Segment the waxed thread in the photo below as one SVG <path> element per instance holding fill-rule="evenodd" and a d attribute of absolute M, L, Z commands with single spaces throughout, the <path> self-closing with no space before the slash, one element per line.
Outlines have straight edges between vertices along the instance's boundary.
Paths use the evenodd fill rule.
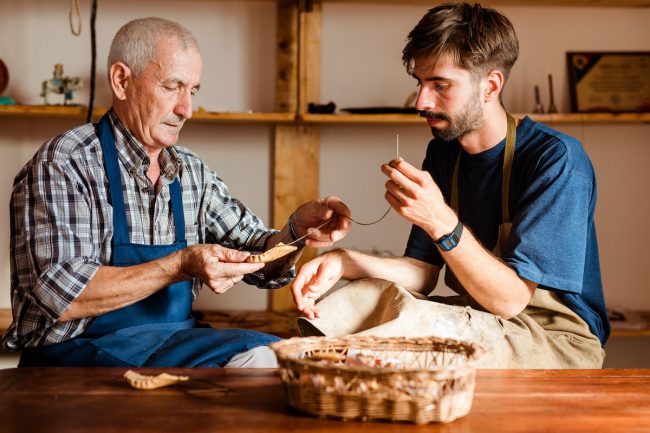
<path fill-rule="evenodd" d="M 361 222 L 356 220 L 349 216 L 341 216 L 359 225 L 368 226 L 376 224 L 383 220 L 388 214 L 390 211 L 391 207 L 390 205 L 385 212 L 380 218 L 375 221 L 369 222 Z M 396 158 L 399 159 L 399 134 L 396 134 Z M 309 236 L 308 232 L 307 234 L 291 242 L 286 245 L 290 245 L 298 242 Z M 330 222 L 328 220 L 319 225 L 314 229 L 319 229 L 323 227 Z"/>

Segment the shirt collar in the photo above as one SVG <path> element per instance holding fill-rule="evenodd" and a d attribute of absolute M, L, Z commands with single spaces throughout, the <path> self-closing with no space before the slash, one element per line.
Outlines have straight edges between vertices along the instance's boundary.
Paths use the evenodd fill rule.
<path fill-rule="evenodd" d="M 129 132 L 120 120 L 112 108 L 108 111 L 115 135 L 115 144 L 118 155 L 126 169 L 131 173 L 142 173 L 144 176 L 150 164 L 150 160 L 143 145 Z M 161 167 L 161 175 L 172 181 L 179 173 L 182 166 L 182 161 L 175 148 L 171 145 L 160 152 L 159 163 Z"/>

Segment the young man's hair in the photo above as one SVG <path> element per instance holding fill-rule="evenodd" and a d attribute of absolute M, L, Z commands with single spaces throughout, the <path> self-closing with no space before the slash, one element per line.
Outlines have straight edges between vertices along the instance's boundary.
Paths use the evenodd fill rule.
<path fill-rule="evenodd" d="M 484 7 L 479 4 L 459 3 L 446 3 L 430 9 L 409 34 L 407 43 L 403 51 L 402 59 L 409 74 L 412 74 L 415 60 L 421 58 L 436 57 L 449 54 L 454 58 L 456 64 L 472 73 L 475 78 L 481 78 L 491 70 L 501 70 L 506 81 L 518 56 L 519 46 L 515 31 L 510 21 L 496 10 Z"/>
<path fill-rule="evenodd" d="M 150 62 L 155 60 L 159 43 L 163 38 L 170 38 L 175 40 L 184 51 L 190 48 L 198 50 L 198 44 L 195 38 L 189 30 L 180 24 L 166 19 L 155 17 L 148 17 L 130 21 L 120 28 L 113 39 L 109 52 L 107 63 L 107 69 L 109 74 L 112 65 L 117 62 L 122 62 L 129 66 L 136 77 L 142 74 Z"/>

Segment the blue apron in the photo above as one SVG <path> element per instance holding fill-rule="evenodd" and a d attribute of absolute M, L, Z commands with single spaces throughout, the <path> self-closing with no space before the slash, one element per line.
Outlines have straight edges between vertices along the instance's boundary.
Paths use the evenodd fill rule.
<path fill-rule="evenodd" d="M 93 318 L 87 329 L 78 337 L 56 344 L 23 350 L 19 366 L 83 366 L 158 367 L 222 367 L 235 355 L 279 339 L 274 336 L 256 331 L 237 329 L 215 329 L 205 326 L 197 326 L 191 316 L 192 294 L 192 281 L 182 281 L 166 287 L 138 302 Z M 147 245 L 131 243 L 123 198 L 121 177 L 112 127 L 107 113 L 97 126 L 97 133 L 103 150 L 105 166 L 110 188 L 110 198 L 113 209 L 114 236 L 112 242 L 112 265 L 119 267 L 136 265 L 163 257 L 186 247 L 182 194 L 178 177 L 170 185 L 171 204 L 175 227 L 175 242 L 170 245 Z"/>

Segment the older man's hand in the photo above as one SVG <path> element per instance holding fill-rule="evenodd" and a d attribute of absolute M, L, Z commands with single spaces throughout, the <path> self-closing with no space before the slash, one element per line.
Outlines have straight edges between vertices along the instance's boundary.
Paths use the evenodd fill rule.
<path fill-rule="evenodd" d="M 305 241 L 307 246 L 318 248 L 326 248 L 345 237 L 350 228 L 350 209 L 337 197 L 332 196 L 324 198 L 310 201 L 300 206 L 293 214 L 293 225 L 297 235 L 300 237 L 306 236 Z"/>
<path fill-rule="evenodd" d="M 198 277 L 214 292 L 220 294 L 225 292 L 236 284 L 247 274 L 255 272 L 264 267 L 264 263 L 244 263 L 244 261 L 251 253 L 230 249 L 214 244 L 202 244 L 200 245 L 193 245 L 181 251 L 180 273 L 188 277 Z"/>

